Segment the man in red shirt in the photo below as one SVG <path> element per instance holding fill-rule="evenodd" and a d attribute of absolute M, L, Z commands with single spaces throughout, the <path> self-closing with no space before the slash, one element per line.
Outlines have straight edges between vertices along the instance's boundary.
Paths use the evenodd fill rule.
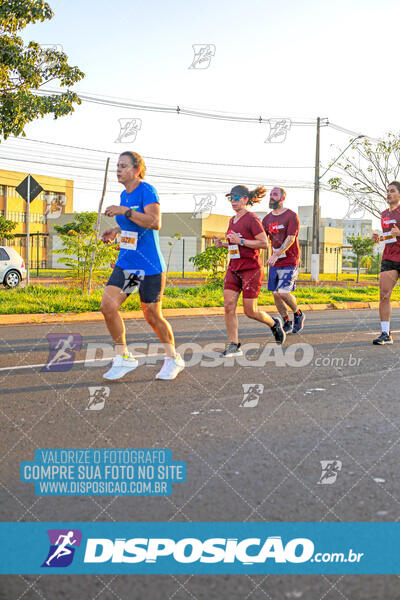
<path fill-rule="evenodd" d="M 298 215 L 293 211 L 283 206 L 286 195 L 284 188 L 275 187 L 271 190 L 269 206 L 273 210 L 263 219 L 262 223 L 270 242 L 271 254 L 268 260 L 269 269 L 268 290 L 273 292 L 274 300 L 280 314 L 284 320 L 283 330 L 287 333 L 298 333 L 304 328 L 305 315 L 298 307 L 296 299 L 291 292 L 294 291 L 298 272 L 298 266 L 300 258 L 300 251 L 298 239 L 299 225 Z M 289 318 L 287 306 L 294 312 L 293 323 Z"/>
<path fill-rule="evenodd" d="M 374 234 L 372 235 L 374 242 L 385 241 L 385 246 L 382 258 L 380 278 L 380 296 L 379 311 L 381 322 L 382 333 L 379 337 L 373 340 L 374 345 L 392 344 L 393 341 L 390 330 L 390 325 L 391 307 L 390 300 L 392 291 L 397 282 L 400 272 L 400 182 L 394 181 L 387 187 L 387 201 L 389 208 L 383 211 L 381 215 L 382 235 Z"/>

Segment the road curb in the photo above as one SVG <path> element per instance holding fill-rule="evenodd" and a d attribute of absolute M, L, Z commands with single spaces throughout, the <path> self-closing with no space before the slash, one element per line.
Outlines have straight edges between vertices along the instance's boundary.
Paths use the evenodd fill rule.
<path fill-rule="evenodd" d="M 99 312 L 87 312 L 78 314 L 72 313 L 44 314 L 22 314 L 0 315 L 0 325 L 25 324 L 58 323 L 74 322 L 103 321 L 103 315 Z M 364 309 L 377 309 L 379 306 L 379 302 L 335 302 L 326 304 L 302 304 L 298 307 L 303 311 L 341 310 Z M 224 315 L 224 307 L 200 307 L 198 308 L 182 308 L 164 309 L 163 314 L 167 317 L 196 317 L 203 316 Z M 135 319 L 144 319 L 142 311 L 125 311 L 121 313 L 124 320 Z M 259 306 L 260 309 L 270 313 L 278 312 L 274 304 L 265 306 Z M 400 307 L 400 301 L 392 301 L 392 307 Z M 243 307 L 238 307 L 237 314 L 243 314 Z"/>

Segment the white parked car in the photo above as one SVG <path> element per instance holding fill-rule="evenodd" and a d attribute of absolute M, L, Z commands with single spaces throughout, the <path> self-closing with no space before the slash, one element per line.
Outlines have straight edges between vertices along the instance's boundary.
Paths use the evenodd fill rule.
<path fill-rule="evenodd" d="M 26 273 L 25 264 L 23 259 L 16 250 L 10 247 L 0 246 L 0 281 L 6 288 L 13 288 L 18 286 L 22 280 L 26 278 Z"/>

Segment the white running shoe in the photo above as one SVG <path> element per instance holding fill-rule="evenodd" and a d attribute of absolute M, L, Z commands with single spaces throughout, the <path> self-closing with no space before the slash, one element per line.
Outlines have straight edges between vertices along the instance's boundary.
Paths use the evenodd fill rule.
<path fill-rule="evenodd" d="M 137 368 L 138 362 L 131 353 L 127 358 L 121 355 L 115 356 L 113 360 L 111 368 L 105 373 L 104 372 L 103 378 L 109 380 L 116 380 L 121 378 L 129 372 Z"/>
<path fill-rule="evenodd" d="M 175 358 L 167 357 L 164 359 L 164 363 L 160 371 L 156 374 L 156 379 L 168 380 L 172 380 L 176 378 L 179 373 L 185 368 L 185 363 L 181 356 L 178 353 Z"/>

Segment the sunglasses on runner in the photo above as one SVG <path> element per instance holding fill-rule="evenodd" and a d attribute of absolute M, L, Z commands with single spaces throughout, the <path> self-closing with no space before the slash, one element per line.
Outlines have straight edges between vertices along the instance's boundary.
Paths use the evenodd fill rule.
<path fill-rule="evenodd" d="M 235 202 L 240 200 L 243 196 L 234 195 L 232 196 L 228 196 L 229 201 L 235 201 Z"/>

